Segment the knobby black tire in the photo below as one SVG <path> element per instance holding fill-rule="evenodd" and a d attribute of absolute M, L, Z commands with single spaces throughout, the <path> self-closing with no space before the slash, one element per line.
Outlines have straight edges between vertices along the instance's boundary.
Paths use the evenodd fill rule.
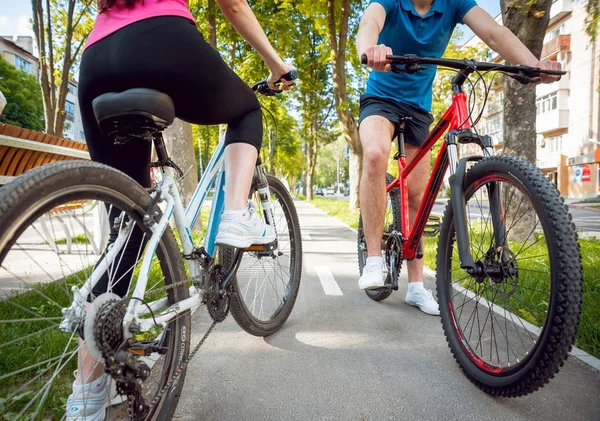
<path fill-rule="evenodd" d="M 278 331 L 283 325 L 291 314 L 299 291 L 302 269 L 302 245 L 300 225 L 296 209 L 291 196 L 281 181 L 267 173 L 267 180 L 271 194 L 276 196 L 281 205 L 287 224 L 291 225 L 290 238 L 290 244 L 294 246 L 294 266 L 290 275 L 290 293 L 283 307 L 275 317 L 268 321 L 258 320 L 248 309 L 243 298 L 239 294 L 237 275 L 234 279 L 234 287 L 232 293 L 230 311 L 239 326 L 247 332 L 255 336 L 268 336 Z M 233 258 L 234 249 L 224 247 L 221 251 L 223 258 L 223 264 L 226 268 L 230 266 Z M 253 183 L 250 193 L 250 198 L 256 192 L 256 183 Z"/>
<path fill-rule="evenodd" d="M 393 220 L 390 228 L 399 232 L 401 232 L 401 216 L 399 190 L 398 188 L 394 188 L 388 193 L 390 197 L 392 209 L 392 216 Z M 366 242 L 364 243 L 364 235 L 362 219 L 362 212 L 359 216 L 357 240 L 357 248 L 359 271 L 360 276 L 366 263 Z M 381 288 L 383 289 L 371 290 L 365 290 L 366 295 L 374 301 L 380 301 L 384 300 L 390 296 L 392 292 L 392 288 Z M 390 184 L 396 179 L 391 175 L 386 173 L 386 185 Z M 362 243 L 365 244 L 364 251 L 361 247 Z M 384 246 L 382 243 L 382 250 L 384 250 Z"/>
<path fill-rule="evenodd" d="M 9 184 L 0 188 L 0 263 L 3 261 L 11 245 L 33 221 L 56 205 L 69 200 L 75 199 L 82 194 L 91 199 L 113 201 L 123 206 L 123 210 L 140 216 L 140 224 L 144 210 L 151 204 L 151 198 L 144 188 L 122 172 L 101 164 L 85 161 L 62 161 L 32 170 Z M 172 352 L 170 361 L 165 361 L 165 368 L 161 374 L 163 385 L 174 375 L 176 370 L 189 353 L 190 329 L 190 316 L 189 312 L 172 322 L 171 328 L 175 335 L 169 339 Z M 186 277 L 181 254 L 171 230 L 167 227 L 156 251 L 165 279 L 165 284 L 181 281 Z M 175 384 L 164 394 L 152 413 L 146 419 L 156 421 L 171 420 L 181 394 L 185 376 L 185 369 Z M 185 299 L 190 295 L 187 287 L 182 286 L 169 290 L 169 304 Z M 57 198 L 49 202 L 45 199 L 54 195 Z M 28 218 L 22 217 L 31 214 Z"/>
<path fill-rule="evenodd" d="M 437 286 L 443 329 L 448 343 L 456 360 L 468 378 L 486 393 L 507 397 L 523 396 L 543 387 L 559 370 L 566 360 L 576 337 L 581 310 L 583 286 L 583 271 L 580 251 L 574 224 L 562 197 L 541 171 L 529 162 L 514 156 L 500 155 L 483 159 L 469 170 L 465 178 L 465 199 L 473 194 L 474 184 L 483 177 L 496 174 L 514 181 L 529 197 L 546 235 L 551 267 L 550 301 L 546 320 L 535 346 L 518 371 L 507 374 L 491 374 L 479 368 L 465 352 L 455 330 L 449 308 L 452 304 L 451 269 L 452 245 L 455 240 L 454 215 L 450 201 L 446 208 L 440 233 L 437 254 Z"/>

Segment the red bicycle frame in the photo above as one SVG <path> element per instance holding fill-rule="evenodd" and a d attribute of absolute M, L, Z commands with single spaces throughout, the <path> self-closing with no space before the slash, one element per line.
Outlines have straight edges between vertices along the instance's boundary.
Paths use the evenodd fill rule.
<path fill-rule="evenodd" d="M 402 222 L 402 236 L 408 240 L 403 242 L 403 258 L 410 260 L 415 258 L 417 249 L 436 198 L 441 188 L 444 176 L 449 164 L 448 157 L 447 143 L 444 142 L 438 155 L 421 202 L 413 227 L 409 227 L 408 189 L 407 178 L 415 167 L 421 161 L 447 130 L 468 129 L 472 128 L 468 117 L 467 98 L 465 92 L 456 92 L 453 96 L 452 103 L 420 146 L 411 163 L 407 165 L 405 155 L 398 158 L 399 177 L 387 186 L 387 192 L 394 188 L 399 187 L 400 195 Z M 409 233 L 406 237 L 405 233 Z"/>

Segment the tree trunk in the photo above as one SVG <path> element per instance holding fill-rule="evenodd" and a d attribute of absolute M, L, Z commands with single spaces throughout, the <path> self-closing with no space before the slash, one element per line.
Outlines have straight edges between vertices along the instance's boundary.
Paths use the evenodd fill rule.
<path fill-rule="evenodd" d="M 312 201 L 313 199 L 313 191 L 312 187 L 313 179 L 313 173 L 310 169 L 306 171 L 306 200 L 308 201 Z"/>
<path fill-rule="evenodd" d="M 360 184 L 360 177 L 362 173 L 362 156 L 354 153 L 351 148 L 349 156 L 349 172 L 350 186 L 349 205 L 351 209 L 355 209 L 359 208 L 359 198 L 358 191 L 354 191 L 353 188 L 357 188 Z"/>
<path fill-rule="evenodd" d="M 333 85 L 336 108 L 339 121 L 343 131 L 347 136 L 347 141 L 349 145 L 351 154 L 357 156 L 361 161 L 362 157 L 362 150 L 359 137 L 357 125 L 348 105 L 348 98 L 346 84 L 346 73 L 345 69 L 346 57 L 346 49 L 348 30 L 348 24 L 350 13 L 350 0 L 342 0 L 340 21 L 338 26 L 335 15 L 336 4 L 336 0 L 327 0 L 327 17 L 333 73 Z M 359 202 L 359 196 L 360 173 L 354 175 L 351 165 L 350 182 L 350 192 L 349 205 L 352 210 L 358 208 Z M 358 170 L 360 165 L 355 168 Z"/>
<path fill-rule="evenodd" d="M 212 47 L 216 50 L 217 46 L 216 25 L 215 0 L 208 0 L 208 16 L 209 38 L 209 42 Z"/>
<path fill-rule="evenodd" d="M 505 76 L 503 89 L 504 93 L 504 152 L 519 156 L 535 164 L 536 160 L 536 90 L 535 85 L 523 85 Z M 549 21 L 549 12 L 553 0 L 537 0 L 533 2 L 526 0 L 501 0 L 501 5 L 504 23 L 525 45 L 533 53 L 536 58 L 540 58 L 543 45 L 543 41 Z M 533 228 L 536 224 L 534 211 L 528 200 L 523 200 L 522 204 L 517 207 L 518 201 L 512 201 L 508 212 L 515 216 L 513 221 L 518 221 L 510 230 L 509 239 L 520 241 L 526 241 L 530 236 Z"/>
<path fill-rule="evenodd" d="M 535 85 L 523 85 L 506 76 L 504 82 L 504 151 L 520 156 L 534 163 L 536 162 L 536 92 Z M 530 50 L 539 60 L 542 50 L 544 37 L 549 20 L 549 12 L 553 0 L 537 0 L 532 3 L 525 0 L 501 0 L 501 4 L 504 23 Z"/>
<path fill-rule="evenodd" d="M 33 28 L 40 59 L 40 79 L 43 97 L 46 133 L 53 135 L 63 136 L 66 115 L 64 109 L 68 87 L 70 73 L 79 56 L 88 34 L 81 31 L 85 20 L 89 18 L 92 2 L 86 3 L 81 3 L 76 0 L 68 0 L 64 13 L 57 17 L 51 9 L 51 2 L 46 0 L 46 11 L 44 11 L 44 0 L 31 0 L 33 15 Z M 77 32 L 80 39 L 79 44 L 73 44 L 74 37 Z M 55 45 L 60 45 L 61 49 L 54 49 Z M 55 24 L 57 18 L 61 24 Z"/>
<path fill-rule="evenodd" d="M 184 174 L 183 180 L 180 181 L 180 191 L 184 206 L 188 205 L 192 197 L 194 191 L 198 183 L 198 173 L 193 144 L 193 139 L 191 125 L 178 119 L 164 132 L 164 140 L 171 159 L 180 167 Z"/>

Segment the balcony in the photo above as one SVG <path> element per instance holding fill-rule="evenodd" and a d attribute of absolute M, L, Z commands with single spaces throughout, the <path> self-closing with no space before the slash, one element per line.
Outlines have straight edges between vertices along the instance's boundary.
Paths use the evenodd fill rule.
<path fill-rule="evenodd" d="M 541 84 L 537 85 L 536 90 L 536 94 L 538 98 L 560 90 L 570 90 L 570 75 L 568 72 L 566 75 L 562 76 L 560 80 L 556 82 L 549 84 Z"/>
<path fill-rule="evenodd" d="M 559 35 L 551 40 L 544 44 L 541 55 L 542 61 L 564 50 L 568 51 L 570 48 L 570 35 L 568 34 L 566 35 Z"/>
<path fill-rule="evenodd" d="M 536 124 L 536 129 L 538 133 L 546 133 L 561 129 L 567 129 L 569 125 L 569 109 L 557 109 L 537 115 Z"/>
<path fill-rule="evenodd" d="M 573 0 L 554 0 L 551 7 L 550 12 L 550 20 L 549 25 L 557 21 L 573 10 Z"/>

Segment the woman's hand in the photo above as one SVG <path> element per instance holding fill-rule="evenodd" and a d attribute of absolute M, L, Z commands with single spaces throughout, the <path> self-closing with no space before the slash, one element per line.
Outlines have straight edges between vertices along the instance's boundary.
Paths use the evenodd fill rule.
<path fill-rule="evenodd" d="M 295 83 L 294 81 L 288 81 L 281 78 L 286 74 L 295 69 L 295 67 L 282 62 L 277 65 L 270 68 L 270 74 L 267 80 L 269 87 L 274 90 L 282 90 L 286 91 L 290 90 Z M 280 81 L 282 82 L 277 85 L 274 84 Z"/>

